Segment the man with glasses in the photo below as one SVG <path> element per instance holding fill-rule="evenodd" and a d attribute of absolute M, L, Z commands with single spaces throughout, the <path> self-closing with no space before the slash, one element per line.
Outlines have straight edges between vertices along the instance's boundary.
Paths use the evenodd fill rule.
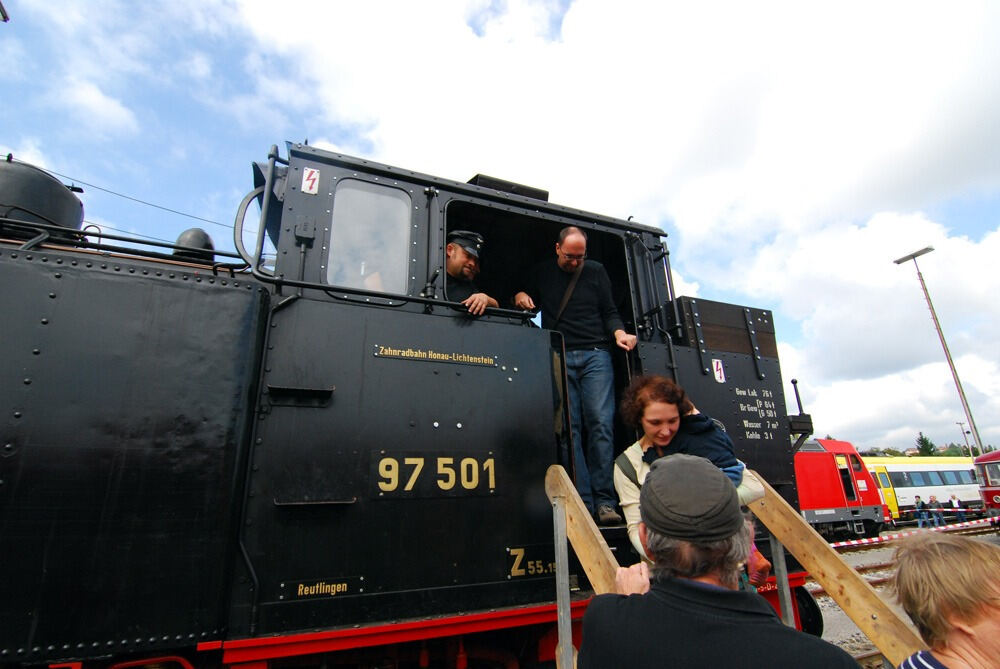
<path fill-rule="evenodd" d="M 571 225 L 561 231 L 555 249 L 557 259 L 544 261 L 533 267 L 525 279 L 522 290 L 514 296 L 515 307 L 528 310 L 540 308 L 542 315 L 542 328 L 558 330 L 564 337 L 577 489 L 588 508 L 602 525 L 620 524 L 623 518 L 614 510 L 617 503 L 613 490 L 613 457 L 614 377 L 610 348 L 611 342 L 627 352 L 636 346 L 636 336 L 626 332 L 613 301 L 610 280 L 603 266 L 595 261 L 586 259 L 587 245 L 586 233 Z M 583 441 L 584 432 L 587 436 L 585 449 Z"/>

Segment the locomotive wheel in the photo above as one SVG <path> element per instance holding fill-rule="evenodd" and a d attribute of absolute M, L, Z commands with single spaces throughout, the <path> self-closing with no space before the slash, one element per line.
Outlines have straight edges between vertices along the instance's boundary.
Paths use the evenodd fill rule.
<path fill-rule="evenodd" d="M 824 625 L 822 613 L 815 599 L 804 586 L 796 586 L 793 592 L 797 605 L 801 630 L 817 637 L 822 637 Z"/>

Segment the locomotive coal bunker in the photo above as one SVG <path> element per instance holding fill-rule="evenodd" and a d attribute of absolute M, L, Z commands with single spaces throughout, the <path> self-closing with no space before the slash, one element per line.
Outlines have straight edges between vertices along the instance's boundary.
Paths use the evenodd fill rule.
<path fill-rule="evenodd" d="M 41 217 L 15 216 L 9 193 L 0 186 L 0 311 L 4 320 L 0 417 L 0 664 L 125 661 L 161 656 L 198 663 L 228 664 L 494 630 L 493 643 L 509 654 L 539 658 L 555 618 L 552 513 L 543 488 L 545 470 L 555 462 L 572 470 L 561 336 L 533 325 L 529 314 L 501 307 L 474 319 L 443 293 L 445 235 L 455 229 L 479 232 L 487 241 L 479 287 L 507 304 L 518 277 L 540 259 L 551 257 L 559 229 L 572 224 L 588 232 L 588 256 L 607 268 L 620 314 L 640 342 L 633 352 L 615 351 L 616 394 L 638 373 L 664 373 L 683 384 L 702 410 L 725 423 L 739 456 L 796 504 L 791 444 L 771 312 L 674 295 L 662 230 L 548 203 L 545 192 L 484 177 L 457 183 L 295 143 L 255 168 L 256 188 L 242 203 L 235 227 L 238 255 L 194 249 L 142 250 Z M 242 244 L 244 211 L 255 198 L 262 208 L 256 248 Z M 606 531 L 625 564 L 633 561 L 623 527 Z M 617 451 L 635 441 L 632 429 L 616 424 Z"/>

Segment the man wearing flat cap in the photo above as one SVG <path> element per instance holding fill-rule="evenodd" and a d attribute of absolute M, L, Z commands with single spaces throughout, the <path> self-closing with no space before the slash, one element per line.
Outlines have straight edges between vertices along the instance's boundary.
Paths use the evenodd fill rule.
<path fill-rule="evenodd" d="M 498 302 L 487 294 L 479 291 L 473 281 L 479 272 L 479 258 L 484 246 L 484 239 L 479 233 L 463 230 L 453 230 L 447 235 L 446 256 L 446 271 L 445 294 L 447 300 L 464 304 L 472 315 L 481 315 L 487 307 L 499 307 Z"/>
<path fill-rule="evenodd" d="M 735 487 L 721 470 L 704 458 L 677 453 L 654 461 L 640 492 L 639 540 L 653 563 L 650 573 L 643 562 L 619 571 L 616 583 L 619 594 L 599 595 L 592 600 L 585 614 L 578 663 L 580 669 L 676 667 L 846 667 L 858 667 L 850 654 L 822 640 L 781 624 L 773 608 L 756 592 L 738 590 L 738 575 L 750 552 L 751 531 L 739 503 Z"/>

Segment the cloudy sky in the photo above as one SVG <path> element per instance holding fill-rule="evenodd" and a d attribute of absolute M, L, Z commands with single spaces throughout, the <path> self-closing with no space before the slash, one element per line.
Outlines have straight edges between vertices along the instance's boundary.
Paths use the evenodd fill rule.
<path fill-rule="evenodd" d="M 912 263 L 897 267 L 892 260 L 929 245 L 937 250 L 919 260 L 984 443 L 1000 446 L 1000 40 L 1000 4 L 984 2 L 647 2 L 583 0 L 451 0 L 382 2 L 2 0 L 12 20 L 0 26 L 0 149 L 72 179 L 208 219 L 192 220 L 84 186 L 87 221 L 170 241 L 192 224 L 206 228 L 219 246 L 231 248 L 230 228 L 238 201 L 252 187 L 250 163 L 284 140 L 301 141 L 460 181 L 480 172 L 548 189 L 558 203 L 659 226 L 668 233 L 677 280 L 687 294 L 771 309 L 776 314 L 785 380 L 796 377 L 819 436 L 830 435 L 867 447 L 909 447 L 921 430 L 939 444 L 962 440 L 958 421 L 966 421 Z"/>

